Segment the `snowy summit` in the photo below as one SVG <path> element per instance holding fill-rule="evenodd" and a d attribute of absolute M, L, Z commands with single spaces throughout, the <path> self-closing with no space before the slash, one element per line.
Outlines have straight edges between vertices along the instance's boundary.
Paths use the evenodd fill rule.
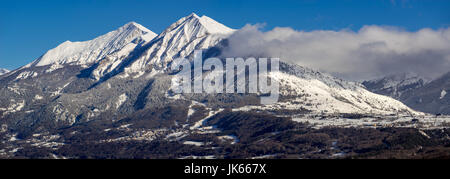
<path fill-rule="evenodd" d="M 151 46 L 143 53 L 143 55 L 128 68 L 128 72 L 138 72 L 150 65 L 154 68 L 165 69 L 172 60 L 179 57 L 191 58 L 193 55 L 194 50 L 207 49 L 216 45 L 222 40 L 236 31 L 206 16 L 200 17 L 194 13 L 189 15 L 178 20 L 167 28 L 151 42 Z"/>
<path fill-rule="evenodd" d="M 134 22 L 130 22 L 116 30 L 89 41 L 77 42 L 66 41 L 55 48 L 48 51 L 42 56 L 25 67 L 28 67 L 37 66 L 35 67 L 51 65 L 53 70 L 60 68 L 65 64 L 84 65 L 92 63 L 102 59 L 111 54 L 133 43 L 137 39 L 145 41 L 153 39 L 156 35 L 156 34 L 141 25 Z"/>

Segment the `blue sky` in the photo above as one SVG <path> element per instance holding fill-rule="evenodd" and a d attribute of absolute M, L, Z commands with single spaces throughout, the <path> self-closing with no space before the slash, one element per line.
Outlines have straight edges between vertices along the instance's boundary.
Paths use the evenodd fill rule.
<path fill-rule="evenodd" d="M 24 65 L 37 58 L 48 50 L 67 40 L 74 41 L 80 41 L 89 40 L 113 30 L 130 21 L 135 21 L 145 26 L 156 33 L 159 33 L 176 20 L 193 12 L 199 15 L 206 15 L 232 28 L 240 28 L 247 24 L 266 23 L 265 29 L 269 30 L 276 26 L 291 27 L 297 30 L 333 30 L 350 29 L 356 31 L 365 25 L 395 26 L 408 31 L 416 31 L 423 28 L 448 28 L 450 24 L 450 0 L 424 0 L 420 1 L 408 0 L 342 0 L 338 1 L 328 0 L 324 1 L 314 0 L 279 0 L 275 1 L 253 0 L 229 0 L 225 1 L 213 0 L 190 1 L 186 0 L 160 0 L 156 1 L 144 0 L 0 0 L 0 68 L 14 69 Z"/>

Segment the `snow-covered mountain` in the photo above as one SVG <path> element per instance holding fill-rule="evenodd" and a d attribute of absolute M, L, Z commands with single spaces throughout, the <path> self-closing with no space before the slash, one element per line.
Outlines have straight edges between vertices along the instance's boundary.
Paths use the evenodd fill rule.
<path fill-rule="evenodd" d="M 130 23 L 115 31 L 86 42 L 67 42 L 50 51 L 32 63 L 9 74 L 0 77 L 0 125 L 6 130 L 26 138 L 38 133 L 60 132 L 69 135 L 82 129 L 111 128 L 120 128 L 120 132 L 108 135 L 103 140 L 153 140 L 156 134 L 182 131 L 180 135 L 194 133 L 203 127 L 204 121 L 225 111 L 252 111 L 267 113 L 274 116 L 297 117 L 326 120 L 332 117 L 345 118 L 354 115 L 381 121 L 389 116 L 407 116 L 411 118 L 425 115 L 411 109 L 395 99 L 370 92 L 358 83 L 346 81 L 312 69 L 283 62 L 280 63 L 280 72 L 268 73 L 271 78 L 280 82 L 280 101 L 270 105 L 262 105 L 259 100 L 262 94 L 174 94 L 171 90 L 171 84 L 176 76 L 166 70 L 167 66 L 174 58 L 181 57 L 191 58 L 194 50 L 201 49 L 206 53 L 212 49 L 219 53 L 227 47 L 226 38 L 235 31 L 205 16 L 199 17 L 195 13 L 178 20 L 158 35 L 135 23 Z M 68 132 L 64 130 L 76 130 Z"/>
<path fill-rule="evenodd" d="M 450 114 L 450 95 L 447 93 L 450 93 L 450 72 L 418 88 L 416 88 L 407 92 L 402 96 L 400 100 L 409 106 L 417 110 L 418 110 L 430 113 L 439 114 Z"/>
<path fill-rule="evenodd" d="M 413 73 L 401 73 L 399 74 L 394 74 L 384 77 L 372 80 L 366 81 L 362 83 L 368 90 L 378 94 L 380 94 L 392 97 L 396 99 L 400 99 L 402 95 L 406 92 L 423 86 L 429 81 Z"/>
<path fill-rule="evenodd" d="M 4 74 L 9 72 L 9 70 L 1 68 L 0 69 L 0 75 Z"/>
<path fill-rule="evenodd" d="M 171 83 L 176 81 L 176 75 L 166 69 L 173 59 L 180 57 L 192 58 L 194 50 L 203 50 L 208 57 L 214 56 L 221 57 L 220 52 L 228 48 L 227 37 L 236 31 L 219 23 L 208 17 L 191 14 L 175 22 L 158 35 L 138 24 L 133 22 L 93 40 L 82 42 L 65 42 L 28 65 L 0 77 L 0 136 L 7 144 L 0 144 L 5 149 L 0 155 L 14 156 L 18 148 L 29 147 L 49 148 L 51 153 L 58 150 L 79 152 L 71 149 L 73 143 L 83 146 L 88 143 L 97 146 L 107 146 L 116 142 L 123 144 L 130 142 L 132 147 L 157 140 L 162 147 L 181 148 L 185 145 L 205 146 L 205 151 L 223 145 L 228 139 L 236 143 L 240 141 L 230 130 L 224 133 L 207 122 L 215 117 L 216 124 L 226 120 L 245 125 L 249 124 L 258 129 L 256 138 L 248 138 L 255 141 L 263 141 L 290 126 L 295 129 L 298 122 L 309 124 L 319 123 L 323 126 L 344 126 L 358 127 L 382 125 L 431 128 L 448 123 L 450 119 L 443 117 L 430 120 L 429 115 L 411 109 L 393 98 L 370 92 L 360 83 L 346 81 L 307 67 L 280 62 L 280 71 L 267 74 L 280 83 L 280 96 L 278 102 L 268 105 L 260 104 L 260 97 L 265 94 L 231 94 L 225 93 L 173 94 Z M 387 78 L 378 82 L 373 82 L 377 88 L 398 90 L 417 84 L 415 78 Z M 429 97 L 435 100 L 448 101 L 450 88 L 438 84 L 447 84 L 449 77 L 445 76 L 440 81 L 432 82 L 419 89 L 429 86 L 432 92 Z M 201 139 L 207 140 L 202 142 L 192 141 Z M 246 72 L 241 70 L 236 76 Z M 420 94 L 428 94 L 424 89 Z M 102 153 L 104 148 L 98 148 Z"/>
<path fill-rule="evenodd" d="M 194 13 L 193 13 L 188 16 L 182 18 L 171 25 L 148 44 L 148 48 L 143 52 L 141 56 L 128 67 L 126 71 L 131 73 L 135 72 L 139 72 L 146 69 L 153 68 L 160 70 L 164 70 L 173 59 L 181 57 L 191 58 L 195 49 L 207 49 L 216 45 L 223 39 L 230 35 L 234 30 L 206 16 L 200 17 Z"/>
<path fill-rule="evenodd" d="M 115 52 L 100 60 L 95 68 L 91 72 L 91 77 L 98 80 L 105 76 L 108 78 L 115 75 L 119 75 L 125 77 L 131 76 L 138 77 L 146 72 L 152 71 L 154 74 L 166 70 L 167 66 L 173 59 L 181 57 L 192 58 L 193 51 L 197 49 L 207 49 L 214 46 L 229 35 L 235 31 L 206 16 L 200 17 L 194 13 L 182 18 L 168 27 L 160 34 L 155 37 L 146 35 L 146 40 L 138 44 L 133 44 L 123 48 L 122 50 Z"/>
<path fill-rule="evenodd" d="M 413 109 L 424 112 L 435 114 L 450 114 L 450 102 L 447 94 L 450 89 L 449 82 L 450 74 L 446 74 L 439 78 L 431 81 L 427 79 L 422 78 L 415 74 L 409 73 L 403 73 L 401 74 L 397 74 L 374 80 L 366 81 L 362 83 L 369 91 L 379 94 L 390 96 L 402 102 Z"/>
<path fill-rule="evenodd" d="M 140 43 L 151 40 L 157 35 L 141 25 L 134 22 L 130 22 L 116 30 L 89 41 L 77 42 L 66 41 L 55 48 L 50 50 L 36 60 L 24 67 L 33 67 L 50 66 L 46 72 L 50 72 L 57 69 L 62 68 L 66 65 L 80 65 L 85 66 L 99 61 L 110 55 L 114 54 L 118 56 L 129 53 L 133 49 Z"/>

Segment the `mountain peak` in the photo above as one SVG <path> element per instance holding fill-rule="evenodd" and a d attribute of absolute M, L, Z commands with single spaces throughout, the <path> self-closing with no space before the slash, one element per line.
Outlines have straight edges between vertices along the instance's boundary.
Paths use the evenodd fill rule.
<path fill-rule="evenodd" d="M 200 23 L 206 28 L 208 32 L 212 33 L 223 34 L 228 34 L 233 32 L 234 30 L 222 24 L 207 16 L 203 15 L 200 19 Z"/>
<path fill-rule="evenodd" d="M 130 22 L 115 30 L 94 39 L 93 40 L 77 42 L 66 41 L 55 48 L 50 50 L 31 64 L 31 66 L 39 66 L 54 65 L 56 67 L 60 67 L 64 64 L 71 64 L 82 65 L 92 63 L 102 59 L 112 53 L 121 49 L 138 38 L 149 41 L 158 35 L 143 26 L 135 22 Z"/>
<path fill-rule="evenodd" d="M 404 73 L 397 73 L 391 74 L 381 78 L 373 79 L 375 80 L 364 81 L 362 84 L 369 90 L 375 93 L 393 97 L 393 98 L 400 99 L 401 96 L 408 91 L 424 86 L 428 81 L 428 80 L 422 77 L 415 73 L 409 72 Z"/>

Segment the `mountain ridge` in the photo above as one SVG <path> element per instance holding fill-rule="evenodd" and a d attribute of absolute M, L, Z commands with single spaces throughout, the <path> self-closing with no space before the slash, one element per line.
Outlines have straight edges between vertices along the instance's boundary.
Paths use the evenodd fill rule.
<path fill-rule="evenodd" d="M 419 88 L 427 84 L 430 80 L 421 77 L 416 74 L 412 73 L 399 73 L 397 74 L 393 74 L 383 77 L 375 79 L 362 82 L 362 83 L 368 90 L 378 94 L 380 94 L 392 97 L 396 99 L 400 99 L 403 94 L 409 91 L 414 89 Z"/>
<path fill-rule="evenodd" d="M 0 78 L 0 121 L 5 128 L 23 138 L 32 137 L 33 134 L 61 130 L 77 126 L 88 126 L 94 123 L 102 126 L 129 125 L 136 126 L 131 132 L 143 132 L 134 130 L 178 130 L 191 132 L 203 129 L 203 121 L 223 112 L 232 111 L 262 112 L 275 116 L 283 115 L 291 118 L 322 119 L 345 119 L 349 116 L 359 118 L 369 118 L 381 123 L 385 122 L 403 125 L 402 121 L 398 122 L 396 116 L 402 116 L 402 120 L 410 120 L 416 117 L 427 118 L 426 114 L 415 111 L 394 99 L 369 92 L 358 83 L 346 81 L 312 69 L 282 62 L 280 73 L 268 75 L 280 82 L 280 101 L 272 105 L 262 105 L 259 100 L 262 94 L 174 94 L 170 88 L 176 75 L 165 71 L 172 59 L 179 57 L 191 58 L 194 50 L 202 50 L 206 52 L 211 49 L 218 51 L 228 47 L 222 44 L 233 30 L 222 33 L 210 33 L 196 14 L 181 18 L 170 26 L 161 34 L 149 41 L 140 40 L 143 34 L 137 33 L 138 38 L 125 40 L 129 46 L 125 46 L 86 66 L 78 65 L 66 65 L 48 72 L 48 66 L 31 66 L 17 70 L 12 74 Z"/>
<path fill-rule="evenodd" d="M 113 31 L 109 32 L 94 39 L 86 41 L 75 42 L 67 41 L 48 51 L 33 62 L 24 67 L 36 67 L 52 65 L 49 71 L 57 69 L 67 64 L 84 65 L 90 64 L 98 61 L 104 58 L 108 55 L 127 46 L 127 45 L 134 44 L 133 41 L 138 40 L 148 40 L 153 38 L 157 35 L 143 26 L 134 22 L 130 22 Z"/>
<path fill-rule="evenodd" d="M 229 28 L 206 16 L 200 17 L 194 13 L 193 13 L 185 17 L 181 18 L 167 28 L 153 40 L 149 42 L 150 46 L 142 53 L 144 54 L 129 66 L 126 70 L 127 73 L 135 73 L 147 69 L 149 65 L 157 70 L 166 70 L 167 66 L 173 59 L 181 57 L 184 58 L 192 58 L 194 49 L 202 49 L 204 50 L 214 46 L 236 30 Z"/>

